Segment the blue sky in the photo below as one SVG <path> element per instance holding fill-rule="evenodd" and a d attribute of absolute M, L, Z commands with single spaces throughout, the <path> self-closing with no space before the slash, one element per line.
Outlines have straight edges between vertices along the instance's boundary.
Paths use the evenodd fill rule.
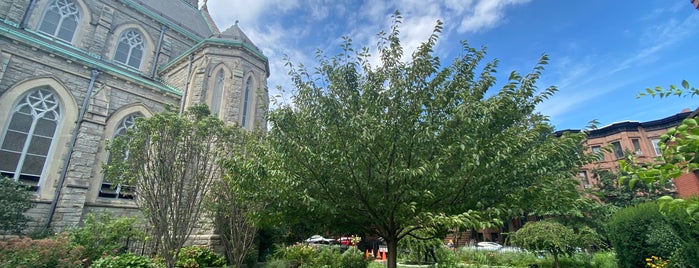
<path fill-rule="evenodd" d="M 335 54 L 343 36 L 349 36 L 357 47 L 374 47 L 377 41 L 376 34 L 382 30 L 388 30 L 391 20 L 390 15 L 396 10 L 402 12 L 401 39 L 406 51 L 411 52 L 430 35 L 437 19 L 445 23 L 436 51 L 444 63 L 449 63 L 460 50 L 460 40 L 467 40 L 472 47 L 487 47 L 487 60 L 499 59 L 499 87 L 513 70 L 523 73 L 529 72 L 542 54 L 548 54 L 551 60 L 538 84 L 540 88 L 556 85 L 558 93 L 538 107 L 539 112 L 549 116 L 557 130 L 585 128 L 590 120 L 597 120 L 601 126 L 621 121 L 648 121 L 672 115 L 685 108 L 696 109 L 699 105 L 699 97 L 658 99 L 648 97 L 637 99 L 637 94 L 646 88 L 680 83 L 684 79 L 699 87 L 699 12 L 686 0 L 591 0 L 579 1 L 557 0 L 399 0 L 385 1 L 375 0 L 353 1 L 317 0 L 208 0 L 207 7 L 220 29 L 224 30 L 236 22 L 270 60 L 271 75 L 268 81 L 271 96 L 281 94 L 275 87 L 281 86 L 285 91 L 282 101 L 287 100 L 292 89 L 283 57 L 287 54 L 295 64 L 314 65 L 316 48 L 326 51 L 330 57 Z"/>

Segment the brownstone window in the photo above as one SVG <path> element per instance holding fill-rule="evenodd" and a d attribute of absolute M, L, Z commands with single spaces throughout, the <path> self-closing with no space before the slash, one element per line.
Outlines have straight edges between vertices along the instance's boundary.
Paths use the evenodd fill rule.
<path fill-rule="evenodd" d="M 642 156 L 642 151 L 640 146 L 640 142 L 639 139 L 631 139 L 634 149 L 635 154 L 640 156 L 641 154 Z"/>
<path fill-rule="evenodd" d="M 604 159 L 604 155 L 601 152 L 601 146 L 597 145 L 593 145 L 595 146 L 591 146 L 592 153 L 599 156 L 600 159 L 597 160 L 602 160 Z"/>
<path fill-rule="evenodd" d="M 52 147 L 57 127 L 61 117 L 61 108 L 59 100 L 49 88 L 42 87 L 25 93 L 14 106 L 9 119 L 0 139 L 0 174 L 13 179 L 29 186 L 34 190 L 38 189 L 47 160 L 48 155 Z"/>
<path fill-rule="evenodd" d="M 619 141 L 616 141 L 611 143 L 613 148 L 614 155 L 616 159 L 619 159 L 624 157 L 624 153 L 620 143 Z"/>
<path fill-rule="evenodd" d="M 653 147 L 655 151 L 655 155 L 657 156 L 661 156 L 661 151 L 659 145 L 660 139 L 656 138 L 651 140 Z"/>
<path fill-rule="evenodd" d="M 579 174 L 579 176 L 583 185 L 584 188 L 590 188 L 590 182 L 587 173 L 587 171 L 581 171 Z"/>

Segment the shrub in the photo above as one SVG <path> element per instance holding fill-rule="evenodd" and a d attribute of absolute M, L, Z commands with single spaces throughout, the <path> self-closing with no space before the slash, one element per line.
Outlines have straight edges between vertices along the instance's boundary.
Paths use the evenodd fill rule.
<path fill-rule="evenodd" d="M 11 238 L 5 241 L 0 241 L 0 268 L 20 268 L 24 267 L 29 268 L 64 268 L 83 267 L 83 247 L 72 244 L 68 235 L 61 234 L 56 237 L 36 240 L 29 238 Z"/>
<path fill-rule="evenodd" d="M 342 256 L 337 248 L 323 246 L 319 249 L 314 257 L 311 261 L 311 267 L 337 267 L 338 264 L 342 262 Z"/>
<path fill-rule="evenodd" d="M 216 253 L 207 246 L 196 245 L 196 246 L 182 247 L 177 258 L 176 266 L 186 268 L 211 267 L 220 267 L 225 265 L 225 261 L 224 257 Z"/>
<path fill-rule="evenodd" d="M 435 253 L 439 267 L 450 267 L 456 265 L 458 262 L 458 260 L 455 253 L 448 247 L 443 245 L 435 248 Z"/>
<path fill-rule="evenodd" d="M 340 267 L 347 268 L 365 268 L 368 266 L 368 262 L 365 258 L 364 254 L 359 250 L 355 247 L 351 247 L 343 253 L 341 257 Z"/>
<path fill-rule="evenodd" d="M 103 256 L 104 254 L 113 255 L 117 253 L 122 253 L 127 249 L 126 241 L 141 241 L 145 239 L 145 233 L 140 230 L 137 226 L 138 222 L 136 218 L 124 217 L 116 218 L 108 213 L 102 213 L 98 214 L 88 213 L 81 227 L 74 229 L 69 233 L 73 242 L 84 247 L 86 256 L 89 263 Z"/>
<path fill-rule="evenodd" d="M 136 268 L 164 268 L 165 266 L 161 263 L 156 262 L 148 257 L 137 255 L 130 253 L 124 253 L 126 254 L 117 255 L 113 256 L 107 255 L 100 258 L 93 262 L 93 264 L 89 267 L 94 268 L 121 268 L 125 267 Z"/>
<path fill-rule="evenodd" d="M 616 255 L 611 251 L 600 251 L 593 253 L 591 261 L 592 267 L 599 268 L 618 268 Z"/>
<path fill-rule="evenodd" d="M 616 253 L 618 259 L 619 267 L 646 267 L 645 259 L 651 256 L 657 256 L 665 259 L 669 259 L 677 249 L 677 243 L 680 239 L 677 235 L 664 219 L 663 215 L 660 212 L 656 203 L 644 203 L 642 204 L 625 208 L 615 213 L 610 219 L 608 226 L 608 237 Z"/>
<path fill-rule="evenodd" d="M 34 206 L 34 204 L 31 200 L 31 194 L 24 185 L 12 179 L 0 176 L 0 232 L 12 234 L 18 234 L 26 228 L 27 224 L 31 219 L 24 215 L 25 212 Z"/>
<path fill-rule="evenodd" d="M 283 247 L 283 246 L 278 248 L 274 255 L 275 258 L 284 260 L 288 262 L 291 267 L 298 267 L 305 264 L 311 264 L 314 257 L 317 251 L 316 248 L 306 244 L 295 244 L 295 245 Z"/>
<path fill-rule="evenodd" d="M 525 267 L 530 264 L 533 264 L 537 262 L 537 258 L 533 253 L 520 252 L 522 253 L 479 250 L 472 248 L 465 247 L 458 250 L 457 253 L 457 259 L 461 262 L 469 264 L 487 265 L 496 266 L 506 266 Z"/>

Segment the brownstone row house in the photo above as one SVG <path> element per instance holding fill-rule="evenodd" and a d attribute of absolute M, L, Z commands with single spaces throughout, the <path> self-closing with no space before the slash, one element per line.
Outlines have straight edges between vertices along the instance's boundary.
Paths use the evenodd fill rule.
<path fill-rule="evenodd" d="M 613 172 L 618 172 L 618 161 L 624 158 L 627 152 L 633 153 L 639 162 L 653 162 L 661 154 L 657 143 L 661 141 L 660 136 L 666 133 L 668 129 L 678 126 L 683 120 L 689 117 L 696 117 L 699 110 L 692 112 L 687 108 L 680 113 L 659 119 L 645 122 L 636 122 L 630 121 L 620 122 L 589 131 L 586 143 L 589 148 L 590 152 L 601 152 L 604 156 L 600 161 L 583 166 L 579 174 L 580 190 L 593 187 L 599 180 L 593 174 L 593 170 L 607 170 Z M 474 242 L 487 241 L 503 243 L 505 239 L 503 232 L 504 228 L 494 228 L 482 230 L 471 230 L 450 234 L 444 241 L 453 240 L 457 246 L 464 246 Z M 685 198 L 699 194 L 699 176 L 697 171 L 680 176 L 673 180 L 678 197 Z M 529 216 L 518 219 L 514 219 L 508 223 L 507 230 L 516 230 L 520 228 L 528 221 L 535 221 L 543 218 L 535 216 Z M 558 132 L 573 131 L 581 131 L 579 130 L 564 130 Z M 610 153 L 602 148 L 611 148 Z"/>
<path fill-rule="evenodd" d="M 587 142 L 590 152 L 603 152 L 604 157 L 599 161 L 585 165 L 579 174 L 581 188 L 592 188 L 599 181 L 593 174 L 594 169 L 605 170 L 617 173 L 619 168 L 617 163 L 625 157 L 625 153 L 631 152 L 639 163 L 654 162 L 661 152 L 658 144 L 661 140 L 660 136 L 666 133 L 668 129 L 678 126 L 685 119 L 693 115 L 689 109 L 685 109 L 680 113 L 659 119 L 645 122 L 633 122 L 629 121 L 616 123 L 589 131 Z M 699 181 L 696 173 L 689 173 L 673 180 L 676 188 L 678 197 L 684 198 L 699 194 Z M 604 152 L 601 148 L 610 148 L 612 152 Z"/>
<path fill-rule="evenodd" d="M 35 226 L 49 226 L 58 230 L 76 225 L 91 211 L 110 211 L 119 215 L 132 215 L 138 212 L 128 185 L 113 186 L 103 180 L 102 165 L 108 158 L 105 141 L 113 138 L 132 126 L 136 117 L 146 117 L 163 110 L 166 105 L 180 106 L 182 110 L 195 103 L 205 103 L 224 121 L 249 129 L 267 126 L 264 118 L 269 102 L 266 81 L 269 75 L 268 59 L 242 31 L 237 24 L 223 31 L 219 30 L 210 17 L 205 3 L 200 9 L 197 0 L 0 0 L 0 174 L 31 186 L 37 206 L 30 211 Z"/>

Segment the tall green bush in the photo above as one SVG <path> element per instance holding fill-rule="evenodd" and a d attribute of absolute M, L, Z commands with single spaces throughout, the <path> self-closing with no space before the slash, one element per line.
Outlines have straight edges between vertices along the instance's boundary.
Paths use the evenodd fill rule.
<path fill-rule="evenodd" d="M 27 191 L 25 186 L 18 182 L 0 175 L 0 233 L 14 234 L 18 234 L 26 228 L 27 224 L 31 219 L 23 214 L 28 210 L 34 206 L 34 204 L 31 200 L 31 193 Z"/>
<path fill-rule="evenodd" d="M 164 265 L 161 263 L 153 261 L 151 258 L 144 256 L 137 255 L 130 253 L 114 256 L 104 256 L 93 263 L 90 267 L 93 268 L 125 268 L 164 268 Z"/>
<path fill-rule="evenodd" d="M 619 267 L 646 267 L 645 258 L 652 256 L 662 257 L 664 259 L 670 259 L 673 254 L 678 247 L 677 242 L 680 239 L 664 218 L 660 212 L 657 204 L 653 202 L 649 202 L 625 208 L 619 211 L 612 216 L 608 224 L 608 238 L 616 253 L 619 263 Z"/>
<path fill-rule="evenodd" d="M 127 246 L 126 241 L 132 242 L 143 241 L 145 238 L 145 233 L 139 228 L 139 224 L 137 218 L 125 217 L 115 217 L 108 213 L 98 213 L 100 214 L 89 213 L 84 220 L 82 227 L 71 230 L 70 235 L 73 242 L 84 247 L 87 260 L 90 263 L 100 258 L 105 254 L 112 255 L 125 251 Z"/>
<path fill-rule="evenodd" d="M 184 268 L 211 267 L 221 267 L 225 265 L 225 261 L 224 257 L 218 254 L 211 249 L 207 246 L 199 245 L 195 245 L 193 246 L 183 247 L 180 251 L 177 259 L 176 266 Z"/>

